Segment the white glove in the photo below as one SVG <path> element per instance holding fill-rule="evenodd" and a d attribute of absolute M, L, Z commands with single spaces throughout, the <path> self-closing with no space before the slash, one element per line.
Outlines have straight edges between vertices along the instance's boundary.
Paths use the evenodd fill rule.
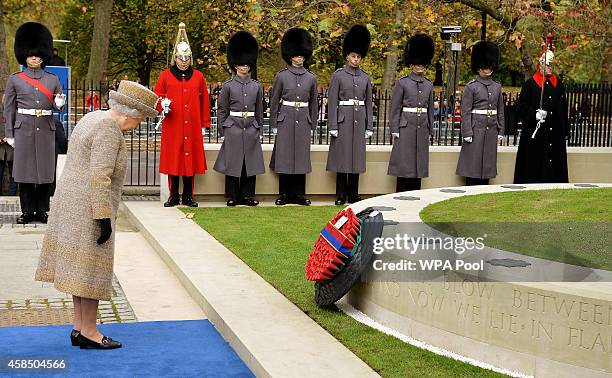
<path fill-rule="evenodd" d="M 544 122 L 546 118 L 548 112 L 542 109 L 537 109 L 536 114 L 536 120 Z"/>
<path fill-rule="evenodd" d="M 465 142 L 471 143 L 473 141 L 473 137 L 467 137 L 463 138 Z"/>
<path fill-rule="evenodd" d="M 338 130 L 330 130 L 329 133 L 332 137 L 337 137 L 338 135 Z"/>
<path fill-rule="evenodd" d="M 312 130 L 310 130 L 310 135 L 311 139 L 313 138 L 315 134 L 315 130 L 310 129 Z"/>
<path fill-rule="evenodd" d="M 366 130 L 365 133 L 365 137 L 366 139 L 370 138 L 373 134 L 373 131 L 369 130 Z"/>
<path fill-rule="evenodd" d="M 56 94 L 54 100 L 54 102 L 57 108 L 60 109 L 65 105 L 66 101 L 66 96 L 63 94 Z"/>
<path fill-rule="evenodd" d="M 275 136 L 277 133 L 277 128 L 272 128 L 272 132 Z"/>
<path fill-rule="evenodd" d="M 391 133 L 394 138 L 398 139 L 400 138 L 400 134 L 398 133 Z"/>
<path fill-rule="evenodd" d="M 5 138 L 5 140 L 10 146 L 11 144 L 11 147 L 15 148 L 15 139 L 13 138 Z"/>
<path fill-rule="evenodd" d="M 503 135 L 498 135 L 497 137 L 498 141 L 502 141 L 504 137 Z"/>
<path fill-rule="evenodd" d="M 170 111 L 170 105 L 172 101 L 168 98 L 163 98 L 161 101 L 162 111 L 164 114 L 168 114 Z"/>

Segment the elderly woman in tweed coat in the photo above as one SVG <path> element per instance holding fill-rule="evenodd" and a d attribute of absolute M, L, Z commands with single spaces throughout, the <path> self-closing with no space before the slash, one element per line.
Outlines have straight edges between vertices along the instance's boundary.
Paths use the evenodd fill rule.
<path fill-rule="evenodd" d="M 114 235 L 113 230 L 127 166 L 127 150 L 122 133 L 137 128 L 145 118 L 157 115 L 156 106 L 158 98 L 152 91 L 134 82 L 122 81 L 117 91 L 110 91 L 109 111 L 95 111 L 87 114 L 79 121 L 71 136 L 65 168 L 58 182 L 50 214 L 48 228 L 44 238 L 39 264 L 36 274 L 36 280 L 50 282 L 59 290 L 73 295 L 74 309 L 74 328 L 71 334 L 71 344 L 82 348 L 111 349 L 122 347 L 120 343 L 99 333 L 96 326 L 98 300 L 110 300 L 112 289 L 114 246 Z"/>

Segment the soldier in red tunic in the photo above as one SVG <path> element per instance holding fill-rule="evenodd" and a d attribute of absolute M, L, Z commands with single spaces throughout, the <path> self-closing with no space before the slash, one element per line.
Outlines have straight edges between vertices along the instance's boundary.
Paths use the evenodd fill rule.
<path fill-rule="evenodd" d="M 160 159 L 160 173 L 167 174 L 170 196 L 163 206 L 170 207 L 179 205 L 179 177 L 183 176 L 183 191 L 181 201 L 183 205 L 194 207 L 198 206 L 193 197 L 194 174 L 204 174 L 207 167 L 203 147 L 202 128 L 210 128 L 210 108 L 209 97 L 206 80 L 203 74 L 192 67 L 192 55 L 185 29 L 185 24 L 180 22 L 173 55 L 174 64 L 168 69 L 162 72 L 154 89 L 155 93 L 162 98 L 160 109 L 164 114 Z"/>

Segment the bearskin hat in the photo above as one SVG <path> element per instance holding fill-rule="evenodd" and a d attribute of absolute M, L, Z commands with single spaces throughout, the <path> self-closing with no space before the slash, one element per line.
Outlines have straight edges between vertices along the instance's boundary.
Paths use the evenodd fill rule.
<path fill-rule="evenodd" d="M 474 74 L 478 74 L 478 69 L 485 68 L 489 68 L 493 70 L 497 69 L 499 65 L 500 51 L 498 46 L 496 43 L 488 41 L 479 41 L 472 47 L 471 66 L 472 71 Z"/>
<path fill-rule="evenodd" d="M 248 65 L 251 70 L 251 78 L 256 79 L 257 60 L 258 56 L 259 48 L 257 41 L 253 35 L 246 31 L 240 31 L 236 33 L 229 39 L 227 49 L 227 61 L 229 66 L 232 71 L 235 71 L 235 65 Z"/>
<path fill-rule="evenodd" d="M 52 56 L 53 38 L 50 31 L 42 24 L 34 22 L 28 22 L 21 25 L 17 30 L 15 36 L 14 50 L 16 58 L 21 65 L 27 66 L 26 59 L 31 56 L 37 56 L 43 59 L 42 68 L 48 63 Z"/>
<path fill-rule="evenodd" d="M 371 36 L 370 33 L 366 27 L 361 25 L 354 25 L 345 35 L 343 43 L 343 57 L 346 58 L 346 56 L 353 52 L 360 54 L 362 59 L 365 58 L 368 52 L 371 40 Z"/>
<path fill-rule="evenodd" d="M 313 49 L 313 43 L 311 35 L 307 30 L 299 28 L 291 28 L 285 32 L 282 38 L 281 47 L 282 56 L 287 64 L 291 65 L 291 58 L 297 56 L 303 56 L 306 63 L 312 55 Z"/>
<path fill-rule="evenodd" d="M 404 51 L 404 62 L 406 66 L 411 65 L 429 65 L 434 55 L 434 41 L 429 35 L 423 34 L 415 34 L 406 43 Z"/>

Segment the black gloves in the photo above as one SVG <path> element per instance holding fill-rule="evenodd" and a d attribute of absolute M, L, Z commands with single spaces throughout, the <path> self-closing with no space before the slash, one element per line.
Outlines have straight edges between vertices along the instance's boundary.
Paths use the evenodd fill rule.
<path fill-rule="evenodd" d="M 100 224 L 100 236 L 97 240 L 97 244 L 100 245 L 105 243 L 110 237 L 112 233 L 112 230 L 111 221 L 109 218 L 107 218 L 99 220 Z"/>

